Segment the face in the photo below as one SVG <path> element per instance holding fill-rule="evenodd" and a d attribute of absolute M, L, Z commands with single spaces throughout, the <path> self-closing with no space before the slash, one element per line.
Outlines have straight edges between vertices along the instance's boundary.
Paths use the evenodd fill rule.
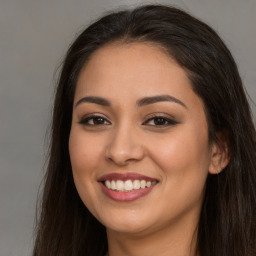
<path fill-rule="evenodd" d="M 209 143 L 207 123 L 202 100 L 193 91 L 190 82 L 184 70 L 158 47 L 152 45 L 139 43 L 118 44 L 106 46 L 95 52 L 80 74 L 74 96 L 73 117 L 69 143 L 69 148 L 74 180 L 78 192 L 84 203 L 94 216 L 110 230 L 118 232 L 139 233 L 151 232 L 180 223 L 195 223 L 198 219 L 204 193 L 205 182 L 212 162 L 212 147 Z"/>

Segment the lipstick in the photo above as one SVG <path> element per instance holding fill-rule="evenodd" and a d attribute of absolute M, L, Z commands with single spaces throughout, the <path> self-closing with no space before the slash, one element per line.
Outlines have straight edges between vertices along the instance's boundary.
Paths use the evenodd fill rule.
<path fill-rule="evenodd" d="M 113 200 L 123 202 L 127 202 L 135 200 L 144 196 L 148 194 L 154 187 L 158 182 L 158 180 L 147 176 L 135 173 L 113 173 L 107 174 L 102 176 L 98 181 L 103 191 L 107 196 Z"/>

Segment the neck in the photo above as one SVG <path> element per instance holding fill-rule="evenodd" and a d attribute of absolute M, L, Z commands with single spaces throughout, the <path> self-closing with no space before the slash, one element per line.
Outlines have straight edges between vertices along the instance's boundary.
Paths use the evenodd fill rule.
<path fill-rule="evenodd" d="M 187 222 L 183 220 L 183 223 L 175 223 L 172 225 L 156 230 L 150 232 L 146 231 L 131 234 L 118 232 L 111 230 L 107 230 L 109 253 L 108 251 L 108 256 L 146 256 L 150 255 L 167 256 L 198 256 L 196 252 L 197 234 L 197 225 L 191 225 L 191 221 Z"/>

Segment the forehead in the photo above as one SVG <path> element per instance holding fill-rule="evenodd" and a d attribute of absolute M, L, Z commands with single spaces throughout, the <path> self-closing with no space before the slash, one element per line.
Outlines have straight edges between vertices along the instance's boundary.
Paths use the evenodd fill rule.
<path fill-rule="evenodd" d="M 130 83 L 130 89 L 135 89 L 133 85 L 136 84 L 142 84 L 146 83 L 148 89 L 155 84 L 159 88 L 164 85 L 164 80 L 171 83 L 172 78 L 191 84 L 190 83 L 185 71 L 179 66 L 177 62 L 170 57 L 163 49 L 155 45 L 142 43 L 133 43 L 125 44 L 118 43 L 105 46 L 94 52 L 86 64 L 81 71 L 78 79 L 77 88 L 85 87 L 88 89 L 96 89 L 96 85 L 99 83 L 104 83 L 105 87 L 113 85 L 117 82 L 124 85 L 125 81 Z M 158 83 L 162 80 L 161 84 Z"/>

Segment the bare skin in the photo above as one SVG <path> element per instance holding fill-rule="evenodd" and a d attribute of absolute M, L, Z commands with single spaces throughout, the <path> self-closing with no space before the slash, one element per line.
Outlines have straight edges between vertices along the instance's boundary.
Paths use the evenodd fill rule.
<path fill-rule="evenodd" d="M 196 247 L 197 227 L 203 199 L 206 179 L 208 175 L 220 172 L 228 162 L 228 156 L 214 143 L 210 143 L 208 137 L 208 128 L 202 100 L 194 92 L 185 71 L 161 49 L 150 44 L 138 43 L 123 44 L 119 43 L 106 46 L 95 52 L 80 74 L 75 93 L 72 124 L 69 145 L 70 156 L 75 184 L 78 192 L 85 205 L 98 220 L 106 227 L 109 247 L 108 256 L 149 256 L 153 255 L 164 256 L 196 256 Z M 115 177 L 116 173 L 121 177 L 132 175 L 142 176 L 154 181 L 149 188 L 143 189 L 122 190 L 118 191 L 113 187 L 107 188 L 106 181 L 101 177 Z M 139 190 L 147 192 L 139 194 Z"/>

